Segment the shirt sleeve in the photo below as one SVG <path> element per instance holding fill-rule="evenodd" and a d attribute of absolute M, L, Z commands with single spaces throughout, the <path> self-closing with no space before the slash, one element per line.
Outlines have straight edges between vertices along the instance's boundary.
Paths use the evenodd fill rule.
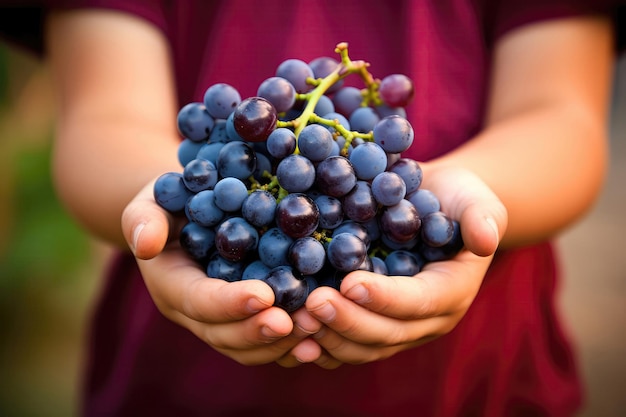
<path fill-rule="evenodd" d="M 589 15 L 608 15 L 615 24 L 620 41 L 623 45 L 623 37 L 624 27 L 623 20 L 626 1 L 622 0 L 527 0 L 523 1 L 515 0 L 486 1 L 484 19 L 485 31 L 488 44 L 493 45 L 501 37 L 513 30 L 527 24 L 553 19 Z"/>
<path fill-rule="evenodd" d="M 123 0 L 29 0 L 17 2 L 10 0 L 0 0 L 0 37 L 8 42 L 31 51 L 42 56 L 44 52 L 44 41 L 43 41 L 45 17 L 51 10 L 92 9 L 104 9 L 125 12 L 149 21 L 163 31 L 167 31 L 167 2 L 160 0 L 135 0 L 131 1 Z"/>

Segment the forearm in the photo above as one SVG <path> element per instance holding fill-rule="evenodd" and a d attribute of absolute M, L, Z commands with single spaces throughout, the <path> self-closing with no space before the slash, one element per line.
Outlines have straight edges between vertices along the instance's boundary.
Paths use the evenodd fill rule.
<path fill-rule="evenodd" d="M 490 99 L 484 130 L 463 146 L 429 164 L 428 169 L 447 164 L 459 165 L 474 171 L 492 188 L 507 208 L 510 221 L 501 246 L 515 246 L 535 242 L 551 236 L 577 219 L 591 207 L 601 189 L 607 165 L 607 111 L 613 60 L 611 28 L 607 20 L 599 17 L 587 17 L 535 24 L 516 31 L 501 40 L 496 50 Z"/>
<path fill-rule="evenodd" d="M 138 120 L 124 121 L 92 118 L 70 123 L 60 127 L 54 149 L 53 170 L 54 183 L 59 196 L 69 211 L 87 230 L 98 238 L 117 245 L 126 245 L 121 230 L 121 215 L 124 208 L 140 189 L 161 173 L 180 169 L 176 156 L 177 138 L 175 133 L 162 131 L 158 126 L 151 126 Z"/>
<path fill-rule="evenodd" d="M 592 205 L 601 189 L 606 169 L 607 150 L 606 131 L 604 123 L 590 120 L 575 109 L 559 105 L 543 107 L 539 107 L 493 125 L 465 145 L 443 157 L 425 164 L 426 178 L 429 171 L 441 166 L 450 165 L 462 166 L 478 174 L 492 189 L 505 205 L 508 213 L 508 226 L 500 247 L 508 247 L 529 244 L 551 237 L 583 215 Z"/>
<path fill-rule="evenodd" d="M 58 125 L 54 145 L 53 168 L 54 182 L 59 196 L 70 212 L 95 236 L 124 246 L 120 223 L 121 214 L 126 204 L 150 180 L 161 173 L 180 168 L 175 155 L 179 137 L 175 125 L 176 103 L 167 44 L 157 29 L 145 22 L 120 13 L 111 12 L 79 11 L 51 15 L 47 30 L 48 54 L 58 99 Z"/>

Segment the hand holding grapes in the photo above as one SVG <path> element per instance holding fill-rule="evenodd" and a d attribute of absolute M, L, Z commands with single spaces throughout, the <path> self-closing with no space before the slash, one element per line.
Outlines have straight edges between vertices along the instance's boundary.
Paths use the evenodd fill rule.
<path fill-rule="evenodd" d="M 428 264 L 415 277 L 397 276 L 381 276 L 367 271 L 355 271 L 345 277 L 341 286 L 341 294 L 329 288 L 319 288 L 308 297 L 307 308 L 312 316 L 326 324 L 314 337 L 326 353 L 316 360 L 320 366 L 332 368 L 342 363 L 361 363 L 381 359 L 426 342 L 451 331 L 462 318 L 475 297 L 507 222 L 506 212 L 502 204 L 483 182 L 470 172 L 454 168 L 435 168 L 424 165 L 426 173 L 424 177 L 425 185 L 441 196 L 441 204 L 455 218 L 460 219 L 466 248 L 452 259 Z"/>
<path fill-rule="evenodd" d="M 423 269 L 428 262 L 445 261 L 438 275 L 452 272 L 467 255 L 457 255 L 464 245 L 480 257 L 494 253 L 499 237 L 492 212 L 499 212 L 497 198 L 470 172 L 433 169 L 432 190 L 422 187 L 422 166 L 400 155 L 413 143 L 414 132 L 403 110 L 413 96 L 412 82 L 398 73 L 375 81 L 364 62 L 349 60 L 346 43 L 337 45 L 341 63 L 326 59 L 322 69 L 291 59 L 280 65 L 276 74 L 261 85 L 257 96 L 242 100 L 235 88 L 224 83 L 208 87 L 203 102 L 189 103 L 178 112 L 178 130 L 185 138 L 177 155 L 184 171 L 164 173 L 151 186 L 153 199 L 139 196 L 125 211 L 125 233 L 138 258 L 156 258 L 139 262 L 147 285 L 159 309 L 170 319 L 184 326 L 218 350 L 244 363 L 262 363 L 275 360 L 286 366 L 323 359 L 321 345 L 338 361 L 357 362 L 379 359 L 400 350 L 399 345 L 413 346 L 428 337 L 449 331 L 469 306 L 489 262 L 463 261 L 458 274 L 474 277 L 448 293 L 442 309 L 388 308 L 385 296 L 395 299 L 399 295 L 384 289 L 386 283 L 396 280 L 411 289 L 428 297 L 439 297 L 424 292 L 422 275 L 415 283 L 403 283 L 421 270 L 425 279 L 433 268 Z M 351 311 L 346 299 L 316 305 L 316 298 L 338 296 L 328 286 L 355 297 L 356 287 L 349 284 L 358 277 L 356 270 L 387 276 L 380 284 L 361 323 L 372 322 L 370 329 L 362 334 L 354 323 L 356 310 L 336 322 L 320 306 L 339 304 L 344 311 Z M 379 344 L 371 357 L 349 347 L 350 343 L 329 342 L 316 317 L 353 343 Z M 324 116 L 318 116 L 324 96 L 350 74 L 358 74 L 367 88 L 339 88 Z M 399 339 L 378 332 L 378 325 L 393 325 L 393 319 L 408 323 L 416 319 Z M 447 314 L 453 319 L 436 329 L 415 331 L 422 318 Z M 164 253 L 157 255 L 167 241 L 167 230 L 180 231 Z M 137 219 L 155 210 L 154 221 L 140 223 Z M 448 192 L 453 196 L 440 201 L 438 192 Z M 311 295 L 308 315 L 302 307 Z M 315 333 L 320 345 L 305 337 Z M 285 337 L 271 346 L 258 346 Z M 452 312 L 446 305 L 461 306 Z M 476 223 L 476 216 L 482 216 L 482 225 Z M 206 271 L 198 275 L 198 264 Z M 180 278 L 167 277 L 177 272 Z M 141 205 L 153 205 L 146 211 Z M 397 347 L 379 349 L 389 344 Z"/>
<path fill-rule="evenodd" d="M 251 280 L 232 283 L 221 280 L 206 278 L 206 272 L 199 268 L 197 263 L 178 244 L 178 231 L 181 227 L 180 220 L 166 212 L 153 201 L 151 183 L 142 190 L 126 208 L 122 220 L 122 225 L 128 242 L 134 253 L 149 291 L 159 310 L 172 321 L 186 328 L 215 349 L 241 363 L 258 364 L 272 362 L 280 358 L 301 340 L 320 326 L 318 321 L 297 311 L 291 318 L 283 309 L 272 307 L 274 296 L 269 286 L 257 280 Z M 304 327 L 311 330 L 304 331 L 295 325 L 301 319 Z"/>

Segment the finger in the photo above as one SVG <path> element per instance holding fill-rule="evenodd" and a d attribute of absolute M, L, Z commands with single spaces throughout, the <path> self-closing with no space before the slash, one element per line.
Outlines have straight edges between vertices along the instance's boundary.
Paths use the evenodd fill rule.
<path fill-rule="evenodd" d="M 322 323 L 309 314 L 305 308 L 300 308 L 291 314 L 294 324 L 292 333 L 287 337 L 298 342 L 291 351 L 276 363 L 284 367 L 292 367 L 297 366 L 303 363 L 307 363 L 312 362 L 318 359 L 321 353 L 321 349 L 317 343 L 313 342 L 310 336 L 316 333 L 322 327 Z"/>
<path fill-rule="evenodd" d="M 310 301 L 307 299 L 307 310 L 314 316 L 326 324 L 326 326 L 347 339 L 362 344 L 385 346 L 386 345 L 397 345 L 413 341 L 432 334 L 442 334 L 452 329 L 457 322 L 453 316 L 443 316 L 443 320 L 404 320 L 383 315 L 360 306 L 342 296 L 335 291 L 326 291 L 319 289 L 310 295 Z"/>
<path fill-rule="evenodd" d="M 206 343 L 219 350 L 238 351 L 251 350 L 261 347 L 279 357 L 283 355 L 300 341 L 295 337 L 287 339 L 292 330 L 292 321 L 284 310 L 274 307 L 263 311 L 244 320 L 226 323 L 210 324 L 199 322 L 181 314 L 174 317 L 174 321 L 179 321 Z"/>
<path fill-rule="evenodd" d="M 335 358 L 331 355 L 324 349 L 322 349 L 322 353 L 318 359 L 314 363 L 318 366 L 324 369 L 331 370 L 336 369 L 345 363 Z"/>
<path fill-rule="evenodd" d="M 452 217 L 460 222 L 463 239 L 466 247 L 475 254 L 481 256 L 487 256 L 493 254 L 506 230 L 508 217 L 506 208 L 494 192 L 475 174 L 465 169 L 450 167 L 434 169 L 425 164 L 428 174 L 424 176 L 424 187 L 434 192 L 440 200 L 442 210 Z M 449 191 L 450 184 L 454 184 L 454 191 Z"/>
<path fill-rule="evenodd" d="M 227 322 L 241 320 L 272 306 L 274 301 L 274 294 L 270 287 L 260 280 L 250 280 L 231 282 L 207 277 L 205 272 L 179 248 L 166 250 L 159 256 L 150 260 L 142 260 L 138 261 L 148 289 L 153 299 L 161 311 L 167 316 L 172 316 L 176 311 L 196 321 L 211 323 Z"/>
<path fill-rule="evenodd" d="M 286 367 L 294 367 L 302 364 L 290 357 L 289 362 L 285 361 L 288 353 L 294 346 L 293 342 L 285 338 L 273 343 L 265 345 L 260 345 L 253 348 L 245 349 L 230 349 L 216 348 L 217 351 L 233 359 L 239 363 L 245 365 L 257 365 L 271 363 L 275 362 Z"/>
<path fill-rule="evenodd" d="M 506 215 L 504 207 L 498 200 L 485 199 L 468 205 L 464 207 L 460 219 L 461 232 L 464 241 L 465 247 L 477 255 L 482 256 L 489 256 L 495 252 L 501 239 L 506 226 Z"/>
<path fill-rule="evenodd" d="M 142 259 L 150 259 L 159 254 L 165 246 L 168 240 L 170 233 L 170 226 L 174 221 L 173 217 L 163 209 L 156 204 L 150 191 L 152 187 L 151 185 L 144 188 L 136 198 L 127 205 L 122 214 L 121 222 L 124 236 L 129 246 L 136 257 Z"/>
<path fill-rule="evenodd" d="M 288 368 L 299 366 L 303 364 L 313 362 L 319 359 L 322 353 L 322 350 L 319 344 L 310 338 L 305 338 L 297 344 L 284 356 L 276 361 L 281 366 Z"/>
<path fill-rule="evenodd" d="M 443 315 L 450 315 L 468 308 L 479 289 L 483 274 L 488 267 L 490 258 L 479 257 L 465 250 L 451 260 L 426 265 L 422 272 L 413 277 L 399 276 L 384 276 L 365 271 L 354 271 L 346 276 L 341 285 L 341 292 L 349 300 L 379 314 L 404 320 L 412 320 Z"/>
<path fill-rule="evenodd" d="M 316 342 L 320 344 L 329 355 L 314 363 L 325 368 L 335 365 L 345 363 L 354 365 L 368 363 L 385 359 L 399 352 L 424 343 L 433 339 L 429 337 L 422 340 L 403 345 L 385 346 L 360 344 L 346 338 L 328 327 L 314 336 Z"/>

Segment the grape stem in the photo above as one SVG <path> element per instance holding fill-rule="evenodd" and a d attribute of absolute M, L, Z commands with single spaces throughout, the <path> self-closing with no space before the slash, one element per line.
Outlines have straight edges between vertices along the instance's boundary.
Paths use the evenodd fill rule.
<path fill-rule="evenodd" d="M 331 120 L 322 118 L 315 114 L 314 110 L 321 97 L 338 81 L 352 74 L 358 74 L 366 86 L 362 91 L 363 97 L 362 106 L 371 104 L 378 105 L 382 103 L 378 93 L 380 80 L 374 78 L 368 70 L 369 63 L 361 60 L 353 61 L 348 56 L 348 42 L 341 42 L 335 47 L 335 52 L 340 54 L 341 62 L 336 69 L 322 79 L 308 79 L 309 83 L 316 86 L 313 90 L 304 94 L 298 94 L 298 98 L 307 100 L 307 104 L 299 117 L 290 121 L 279 121 L 276 127 L 293 127 L 296 139 L 307 124 L 312 123 L 319 123 L 332 127 L 347 140 L 343 150 L 347 150 L 355 136 L 368 141 L 374 141 L 371 132 L 367 134 L 347 130 L 335 119 Z M 298 146 L 293 154 L 299 154 Z"/>
<path fill-rule="evenodd" d="M 264 190 L 269 192 L 275 197 L 278 202 L 288 194 L 288 193 L 284 188 L 280 186 L 276 175 L 271 175 L 269 172 L 265 171 L 263 173 L 263 177 L 269 179 L 269 182 L 263 184 L 257 180 L 253 175 L 248 178 L 251 184 L 250 188 L 248 191 L 249 194 L 256 190 Z"/>

